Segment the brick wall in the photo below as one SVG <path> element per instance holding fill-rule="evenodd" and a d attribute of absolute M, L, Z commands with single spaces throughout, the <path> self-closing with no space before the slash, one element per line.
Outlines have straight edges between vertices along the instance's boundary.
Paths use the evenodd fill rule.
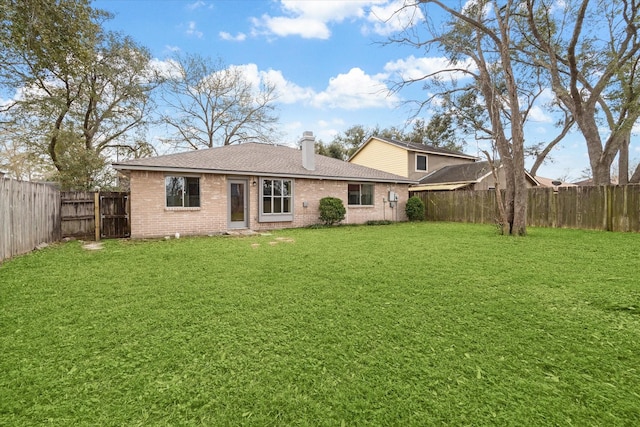
<path fill-rule="evenodd" d="M 220 233 L 228 230 L 227 175 L 200 174 L 200 208 L 166 208 L 164 174 L 160 172 L 131 171 L 131 237 L 138 238 L 171 236 L 177 233 L 184 235 L 203 235 Z M 259 196 L 259 185 L 253 186 L 252 182 L 259 182 L 258 177 L 247 177 L 249 193 L 249 228 L 253 230 L 264 230 L 302 227 L 319 223 L 319 200 L 325 196 L 340 197 L 347 208 L 345 223 L 356 224 L 372 220 L 406 221 L 404 210 L 408 196 L 408 186 L 404 184 L 375 184 L 374 195 L 374 206 L 362 207 L 347 207 L 347 181 L 295 179 L 293 199 L 294 220 L 290 222 L 258 222 Z M 396 208 L 392 208 L 382 200 L 387 199 L 389 191 L 395 191 L 400 197 Z M 235 180 L 239 177 L 229 177 Z"/>

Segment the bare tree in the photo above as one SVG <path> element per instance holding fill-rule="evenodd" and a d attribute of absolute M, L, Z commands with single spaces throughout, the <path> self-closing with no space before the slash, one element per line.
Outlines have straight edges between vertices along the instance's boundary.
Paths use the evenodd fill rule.
<path fill-rule="evenodd" d="M 436 7 L 445 12 L 450 18 L 443 31 L 423 23 L 429 30 L 430 36 L 424 41 L 414 29 L 390 41 L 410 44 L 418 48 L 427 49 L 433 46 L 445 52 L 450 60 L 450 67 L 416 79 L 403 78 L 398 87 L 420 81 L 431 89 L 436 89 L 436 94 L 419 104 L 421 109 L 438 96 L 465 102 L 473 107 L 462 112 L 482 111 L 479 117 L 469 116 L 467 123 L 473 123 L 474 131 L 495 143 L 506 178 L 504 212 L 499 219 L 503 234 L 526 235 L 527 189 L 524 160 L 524 124 L 530 108 L 540 92 L 532 89 L 530 83 L 537 81 L 536 75 L 516 60 L 518 39 L 517 25 L 519 1 L 476 0 L 458 8 L 451 7 L 449 2 L 438 0 L 422 0 L 418 6 L 425 8 L 423 16 L 431 16 L 429 8 Z M 464 77 L 472 79 L 470 84 L 458 84 Z"/>
<path fill-rule="evenodd" d="M 274 126 L 278 121 L 274 104 L 276 97 L 275 85 L 267 81 L 255 84 L 248 78 L 240 67 L 226 67 L 219 61 L 215 63 L 208 59 L 197 55 L 182 55 L 172 59 L 162 96 L 165 109 L 161 119 L 173 132 L 165 141 L 177 149 L 199 149 L 250 141 L 272 142 L 276 133 Z"/>

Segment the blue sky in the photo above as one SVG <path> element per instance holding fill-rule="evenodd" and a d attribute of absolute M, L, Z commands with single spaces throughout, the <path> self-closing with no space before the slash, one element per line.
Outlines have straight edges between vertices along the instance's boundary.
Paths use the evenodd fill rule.
<path fill-rule="evenodd" d="M 395 19 L 383 21 L 398 9 L 396 0 L 323 1 L 319 0 L 294 1 L 280 0 L 97 0 L 92 6 L 114 12 L 115 18 L 106 23 L 106 28 L 123 32 L 151 50 L 152 56 L 159 61 L 166 61 L 174 52 L 195 53 L 215 59 L 220 58 L 227 65 L 244 66 L 252 79 L 267 78 L 277 83 L 280 93 L 278 106 L 284 144 L 294 144 L 307 129 L 324 142 L 330 142 L 334 135 L 356 124 L 372 127 L 403 126 L 414 111 L 402 101 L 426 98 L 426 93 L 418 86 L 396 93 L 388 94 L 393 71 L 424 72 L 437 68 L 442 62 L 435 52 L 431 57 L 405 46 L 382 44 L 397 25 L 403 24 Z M 552 178 L 568 176 L 576 181 L 588 164 L 586 147 L 579 133 L 575 130 L 552 155 L 555 161 L 541 168 L 538 174 Z M 541 112 L 529 126 L 527 137 L 531 140 L 551 139 L 555 133 L 550 124 L 551 119 Z M 477 142 L 470 138 L 464 151 L 477 155 Z M 632 141 L 631 154 L 632 160 L 640 154 Z M 425 112 L 421 116 L 428 121 L 429 113 Z"/>

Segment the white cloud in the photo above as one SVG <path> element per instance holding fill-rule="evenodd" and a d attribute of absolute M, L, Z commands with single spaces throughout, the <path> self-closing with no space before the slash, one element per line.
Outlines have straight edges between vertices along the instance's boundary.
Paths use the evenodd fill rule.
<path fill-rule="evenodd" d="M 414 1 L 408 0 L 395 0 L 390 3 L 380 6 L 374 5 L 370 8 L 367 20 L 374 25 L 372 31 L 379 35 L 386 36 L 391 34 L 412 27 L 425 19 L 421 9 Z M 369 31 L 365 27 L 365 32 Z"/>
<path fill-rule="evenodd" d="M 387 63 L 383 69 L 391 75 L 395 75 L 405 81 L 422 79 L 426 76 L 436 73 L 440 73 L 440 78 L 447 76 L 452 79 L 458 79 L 469 78 L 464 72 L 459 70 L 467 70 L 472 72 L 476 70 L 475 66 L 470 59 L 457 63 L 453 63 L 448 59 L 444 57 L 421 57 L 417 58 L 412 55 L 407 58 Z"/>
<path fill-rule="evenodd" d="M 269 70 L 263 73 L 263 78 L 267 81 L 275 85 L 278 96 L 278 102 L 286 104 L 293 104 L 297 102 L 307 102 L 314 98 L 315 92 L 310 88 L 304 88 L 296 84 L 285 79 L 281 71 Z"/>
<path fill-rule="evenodd" d="M 290 81 L 286 80 L 281 71 L 274 70 L 270 69 L 266 71 L 259 70 L 257 65 L 253 63 L 236 65 L 230 67 L 241 71 L 245 79 L 257 90 L 261 84 L 269 83 L 274 85 L 277 96 L 276 102 L 284 104 L 294 104 L 299 102 L 306 103 L 311 101 L 315 95 L 314 91 L 309 88 L 303 88 Z"/>
<path fill-rule="evenodd" d="M 219 35 L 222 40 L 231 41 L 235 41 L 240 42 L 246 40 L 246 34 L 242 33 L 239 33 L 234 36 L 227 32 L 223 31 L 219 33 Z"/>
<path fill-rule="evenodd" d="M 182 50 L 179 47 L 170 45 L 165 45 L 165 50 L 169 51 L 170 52 L 178 52 Z"/>
<path fill-rule="evenodd" d="M 317 139 L 327 143 L 331 141 L 339 134 L 346 124 L 344 120 L 340 118 L 334 118 L 330 120 L 318 120 L 316 123 L 318 130 L 318 135 Z"/>
<path fill-rule="evenodd" d="M 528 119 L 534 122 L 541 123 L 554 123 L 554 119 L 549 113 L 539 106 L 533 106 L 530 110 Z"/>
<path fill-rule="evenodd" d="M 377 2 L 375 1 L 346 1 L 324 0 L 316 0 L 312 1 L 304 0 L 281 0 L 283 10 L 287 13 L 302 16 L 313 17 L 327 22 L 331 21 L 340 22 L 346 19 L 354 17 L 360 17 L 364 16 L 364 7 L 368 4 Z"/>
<path fill-rule="evenodd" d="M 191 3 L 187 5 L 187 9 L 192 10 L 193 10 L 197 9 L 206 5 L 206 3 L 205 2 L 201 0 L 198 0 L 193 3 Z"/>
<path fill-rule="evenodd" d="M 245 79 L 257 90 L 260 85 L 266 83 L 273 84 L 277 95 L 276 102 L 280 104 L 292 105 L 296 104 L 325 109 L 334 109 L 355 110 L 369 108 L 393 108 L 397 106 L 399 98 L 391 92 L 383 81 L 384 75 L 367 75 L 361 68 L 353 68 L 345 74 L 341 74 L 330 79 L 326 88 L 319 92 L 309 87 L 302 87 L 286 79 L 282 72 L 278 70 L 260 70 L 256 64 L 250 63 L 241 65 L 234 65 L 230 67 L 241 71 Z M 169 76 L 174 65 L 172 60 L 165 61 L 153 60 L 154 68 Z M 336 125 L 335 120 L 332 125 Z"/>
<path fill-rule="evenodd" d="M 187 27 L 186 34 L 190 36 L 194 36 L 198 38 L 202 38 L 203 34 L 201 31 L 197 30 L 197 26 L 195 22 L 194 21 L 190 21 L 189 23 L 188 21 Z"/>
<path fill-rule="evenodd" d="M 254 18 L 253 22 L 257 33 L 270 34 L 282 37 L 293 35 L 297 35 L 309 39 L 313 38 L 322 39 L 328 39 L 330 35 L 330 31 L 324 22 L 314 19 L 302 17 L 291 18 L 285 17 L 271 17 L 267 15 L 263 15 L 259 20 Z M 259 31 L 260 28 L 265 28 L 266 30 Z"/>
<path fill-rule="evenodd" d="M 387 87 L 379 77 L 367 75 L 361 68 L 352 68 L 348 73 L 339 75 L 330 79 L 328 87 L 322 92 L 317 94 L 312 101 L 312 105 L 319 108 L 340 108 L 349 110 L 353 110 L 367 108 L 383 108 L 381 107 L 393 108 L 398 101 L 397 95 L 391 93 Z"/>
<path fill-rule="evenodd" d="M 179 77 L 179 64 L 175 61 L 171 59 L 165 60 L 161 60 L 154 58 L 149 61 L 148 68 L 154 72 L 165 78 Z"/>
<path fill-rule="evenodd" d="M 273 35 L 283 37 L 295 35 L 305 38 L 327 39 L 332 35 L 328 24 L 364 18 L 366 14 L 366 8 L 372 5 L 386 2 L 384 0 L 343 1 L 326 0 L 281 0 L 280 4 L 282 12 L 282 16 L 263 15 L 259 18 L 253 18 L 254 34 Z"/>

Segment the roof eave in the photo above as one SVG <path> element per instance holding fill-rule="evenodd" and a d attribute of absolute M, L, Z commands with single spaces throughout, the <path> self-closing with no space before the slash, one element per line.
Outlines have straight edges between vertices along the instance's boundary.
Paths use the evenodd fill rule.
<path fill-rule="evenodd" d="M 330 180 L 364 182 L 374 182 L 412 184 L 416 184 L 417 181 L 405 179 L 366 177 L 346 176 L 318 175 L 311 175 L 295 173 L 281 173 L 254 171 L 243 171 L 214 169 L 192 168 L 167 167 L 161 166 L 151 166 L 112 164 L 113 168 L 122 172 L 129 171 L 143 171 L 160 172 L 183 173 L 196 173 L 217 174 L 241 176 L 285 177 L 305 179 Z"/>
<path fill-rule="evenodd" d="M 469 180 L 465 181 L 447 181 L 430 183 L 423 184 L 425 183 L 420 183 L 415 186 L 434 185 L 450 184 L 453 185 L 464 184 L 466 185 L 479 183 L 479 181 L 475 180 Z"/>

